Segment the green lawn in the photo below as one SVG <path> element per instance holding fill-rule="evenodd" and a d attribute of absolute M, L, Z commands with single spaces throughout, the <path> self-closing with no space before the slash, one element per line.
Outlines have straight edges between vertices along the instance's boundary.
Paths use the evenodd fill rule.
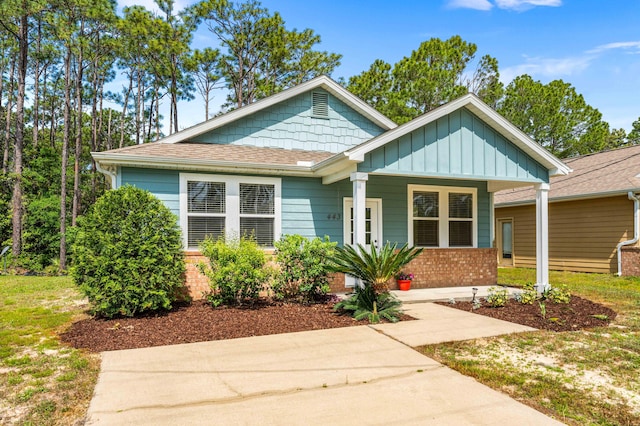
<path fill-rule="evenodd" d="M 551 284 L 566 284 L 573 293 L 610 306 L 620 314 L 610 327 L 577 332 L 559 333 L 541 331 L 487 339 L 423 347 L 418 349 L 461 372 L 473 377 L 569 424 L 623 425 L 640 424 L 640 285 L 640 279 L 615 277 L 610 275 L 563 273 L 551 272 Z M 57 334 L 87 309 L 85 303 L 68 277 L 14 277 L 0 276 L 0 424 L 73 424 L 83 418 L 92 394 L 99 368 L 99 357 L 69 348 L 59 343 Z M 499 283 L 512 285 L 535 281 L 535 270 L 500 269 Z"/>
<path fill-rule="evenodd" d="M 84 417 L 93 391 L 99 368 L 99 358 L 65 346 L 60 343 L 57 334 L 67 326 L 86 309 L 86 304 L 68 277 L 42 277 L 0 276 L 0 424 L 31 424 L 36 425 L 59 424 L 73 424 Z"/>
<path fill-rule="evenodd" d="M 619 315 L 610 326 L 585 331 L 558 333 L 541 331 L 488 339 L 422 347 L 421 351 L 453 368 L 513 397 L 568 424 L 585 425 L 640 425 L 640 320 L 640 278 L 622 278 L 610 275 L 550 272 L 550 284 L 566 284 L 572 293 L 604 304 L 614 309 Z M 519 269 L 499 269 L 499 284 L 520 285 L 535 281 L 535 270 Z"/>

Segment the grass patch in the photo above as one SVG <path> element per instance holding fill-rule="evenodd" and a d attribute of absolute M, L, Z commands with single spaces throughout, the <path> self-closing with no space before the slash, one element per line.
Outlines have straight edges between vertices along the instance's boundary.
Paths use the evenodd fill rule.
<path fill-rule="evenodd" d="M 602 274 L 588 274 L 551 271 L 550 284 L 565 284 L 571 293 L 607 305 L 619 313 L 611 326 L 582 331 L 560 333 L 540 331 L 473 341 L 459 342 L 421 347 L 420 351 L 447 365 L 566 423 L 576 425 L 619 425 L 640 424 L 640 375 L 636 374 L 640 366 L 640 279 Z M 523 285 L 536 280 L 535 270 L 512 268 L 498 270 L 499 285 Z"/>
<path fill-rule="evenodd" d="M 59 342 L 58 333 L 66 328 L 74 319 L 81 315 L 86 307 L 83 297 L 77 292 L 69 277 L 42 277 L 0 276 L 0 418 L 9 424 L 31 424 L 46 425 L 79 423 L 84 418 L 93 390 L 99 369 L 99 360 L 97 356 L 66 347 Z"/>

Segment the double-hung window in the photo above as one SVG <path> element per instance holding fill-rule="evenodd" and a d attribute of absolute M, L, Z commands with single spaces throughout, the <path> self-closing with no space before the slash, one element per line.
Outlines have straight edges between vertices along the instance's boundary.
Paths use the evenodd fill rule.
<path fill-rule="evenodd" d="M 252 235 L 259 245 L 272 247 L 274 242 L 275 208 L 275 185 L 271 184 L 257 184 L 239 183 L 240 203 L 240 235 Z"/>
<path fill-rule="evenodd" d="M 252 236 L 261 246 L 272 247 L 280 232 L 280 206 L 281 180 L 277 178 L 270 178 L 218 175 L 192 174 L 182 173 L 180 177 L 180 223 L 183 231 L 185 247 L 195 251 L 207 235 L 216 238 L 224 236 Z"/>
<path fill-rule="evenodd" d="M 409 243 L 419 247 L 476 247 L 477 215 L 477 189 L 460 187 L 438 187 L 418 185 L 409 185 L 408 189 L 409 199 Z"/>
<path fill-rule="evenodd" d="M 226 187 L 225 182 L 199 181 L 187 181 L 187 207 L 186 211 L 188 219 L 187 222 L 187 247 L 197 247 L 200 242 L 208 235 L 216 239 L 224 234 L 225 229 L 226 209 Z"/>

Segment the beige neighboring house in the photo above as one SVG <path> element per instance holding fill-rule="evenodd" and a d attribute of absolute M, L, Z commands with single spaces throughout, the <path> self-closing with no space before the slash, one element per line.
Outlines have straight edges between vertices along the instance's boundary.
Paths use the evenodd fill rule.
<path fill-rule="evenodd" d="M 582 272 L 615 273 L 622 275 L 640 275 L 640 249 L 638 245 L 638 219 L 640 188 L 640 145 L 563 160 L 574 171 L 568 175 L 552 177 L 549 195 L 549 269 Z M 500 266 L 536 267 L 536 239 L 535 191 L 530 187 L 500 191 L 495 194 L 496 245 L 498 249 L 498 262 Z"/>

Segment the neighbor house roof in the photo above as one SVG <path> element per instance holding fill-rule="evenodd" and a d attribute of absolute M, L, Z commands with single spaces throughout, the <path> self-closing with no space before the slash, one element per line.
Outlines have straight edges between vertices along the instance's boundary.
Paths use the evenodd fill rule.
<path fill-rule="evenodd" d="M 350 92 L 327 76 L 320 76 L 291 88 L 257 101 L 251 104 L 231 111 L 161 139 L 160 143 L 177 143 L 191 140 L 193 138 L 216 129 L 265 109 L 314 89 L 322 88 L 327 91 L 384 130 L 388 130 L 397 127 L 397 124 L 387 117 Z"/>
<path fill-rule="evenodd" d="M 584 198 L 595 198 L 619 194 L 625 194 L 630 191 L 640 191 L 640 145 L 612 150 L 567 159 L 563 160 L 573 171 L 570 175 L 552 177 L 549 195 L 550 201 L 557 201 Z M 531 187 L 520 188 L 500 191 L 495 194 L 494 200 L 496 207 L 535 203 L 535 190 Z"/>

